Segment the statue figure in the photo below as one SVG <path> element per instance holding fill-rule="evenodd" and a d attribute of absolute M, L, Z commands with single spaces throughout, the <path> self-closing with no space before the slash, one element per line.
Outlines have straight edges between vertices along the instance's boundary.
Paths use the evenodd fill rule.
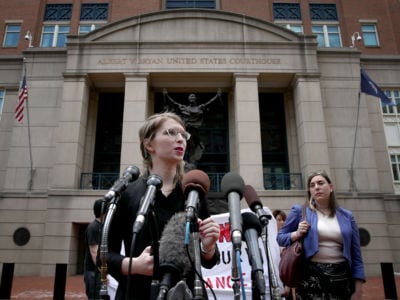
<path fill-rule="evenodd" d="M 188 101 L 189 105 L 185 105 L 177 102 L 169 96 L 167 91 L 165 88 L 163 91 L 164 103 L 166 110 L 173 111 L 180 115 L 186 125 L 186 129 L 191 135 L 188 145 L 189 163 L 193 164 L 201 158 L 204 146 L 200 139 L 198 132 L 198 128 L 200 128 L 203 123 L 204 115 L 207 110 L 209 105 L 213 103 L 216 99 L 220 99 L 222 104 L 221 95 L 221 89 L 217 89 L 217 94 L 210 100 L 203 104 L 197 105 L 197 100 L 196 95 L 192 93 L 188 97 Z"/>

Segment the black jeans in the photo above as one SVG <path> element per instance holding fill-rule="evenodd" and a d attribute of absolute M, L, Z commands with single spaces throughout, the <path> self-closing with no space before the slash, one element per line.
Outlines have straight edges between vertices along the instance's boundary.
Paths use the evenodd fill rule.
<path fill-rule="evenodd" d="M 85 288 L 86 294 L 89 300 L 95 300 L 100 299 L 101 278 L 101 276 L 100 272 L 90 271 L 85 271 L 84 274 L 84 278 Z"/>

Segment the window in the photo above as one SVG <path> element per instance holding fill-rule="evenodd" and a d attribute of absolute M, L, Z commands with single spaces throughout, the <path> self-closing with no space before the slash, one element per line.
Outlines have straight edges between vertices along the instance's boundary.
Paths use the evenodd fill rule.
<path fill-rule="evenodd" d="M 303 33 L 303 28 L 302 24 L 293 24 L 287 23 L 289 24 L 279 24 L 282 26 L 297 33 Z"/>
<path fill-rule="evenodd" d="M 303 33 L 303 26 L 300 24 L 286 24 L 286 28 L 287 28 L 297 33 Z"/>
<path fill-rule="evenodd" d="M 80 20 L 107 20 L 108 18 L 108 3 L 85 3 L 87 4 L 82 4 L 81 9 Z"/>
<path fill-rule="evenodd" d="M 301 20 L 301 15 L 300 4 L 298 3 L 273 3 L 273 11 L 274 19 L 277 20 Z"/>
<path fill-rule="evenodd" d="M 19 24 L 8 24 L 6 27 L 6 29 L 3 46 L 6 47 L 14 47 L 18 46 L 18 43 L 21 29 L 21 25 Z"/>
<path fill-rule="evenodd" d="M 44 25 L 42 34 L 42 38 L 41 47 L 65 47 L 67 38 L 67 36 L 69 33 L 70 26 L 68 25 Z"/>
<path fill-rule="evenodd" d="M 188 8 L 206 8 L 215 9 L 216 5 L 215 0 L 166 0 L 166 9 Z"/>
<path fill-rule="evenodd" d="M 274 18 L 277 24 L 288 29 L 293 31 L 297 33 L 303 33 L 303 27 L 301 23 L 301 14 L 300 5 L 297 3 L 273 3 L 273 10 Z M 282 20 L 293 20 L 290 22 L 285 22 Z"/>
<path fill-rule="evenodd" d="M 394 181 L 399 181 L 400 179 L 400 155 L 396 154 L 391 154 L 390 157 L 392 169 L 393 177 Z"/>
<path fill-rule="evenodd" d="M 1 117 L 3 109 L 4 103 L 5 91 L 2 89 L 0 89 L 0 119 L 1 121 Z"/>
<path fill-rule="evenodd" d="M 337 48 L 342 47 L 339 26 L 331 21 L 337 21 L 338 17 L 335 4 L 310 4 L 310 14 L 311 20 L 319 22 L 313 22 L 312 28 L 312 32 L 317 35 L 318 47 L 328 47 Z M 327 22 L 332 24 L 327 24 L 322 21 L 329 21 Z"/>
<path fill-rule="evenodd" d="M 379 42 L 378 38 L 377 29 L 375 24 L 365 24 L 361 25 L 362 34 L 363 38 L 363 42 L 365 47 L 375 47 L 379 46 Z"/>
<path fill-rule="evenodd" d="M 335 4 L 310 4 L 310 14 L 311 20 L 318 21 L 322 20 L 329 21 L 337 21 L 338 17 Z"/>
<path fill-rule="evenodd" d="M 388 97 L 388 98 L 392 100 L 392 103 L 396 103 L 396 105 L 390 106 L 386 105 L 382 106 L 382 110 L 383 114 L 396 114 L 400 113 L 400 90 L 386 90 L 385 93 Z"/>
<path fill-rule="evenodd" d="M 342 47 L 340 33 L 339 26 L 337 25 L 313 25 L 312 28 L 312 32 L 317 35 L 318 46 L 321 47 L 329 47 L 338 48 Z"/>
<path fill-rule="evenodd" d="M 103 24 L 82 24 L 80 25 L 79 26 L 79 30 L 78 34 L 81 35 L 86 34 L 94 30 L 103 26 Z"/>
<path fill-rule="evenodd" d="M 41 47 L 65 47 L 68 33 L 69 35 L 70 28 L 69 23 L 65 21 L 70 21 L 72 14 L 72 4 L 47 4 L 44 17 L 44 21 L 52 21 L 51 22 L 45 22 L 45 25 L 43 26 L 42 35 Z"/>
<path fill-rule="evenodd" d="M 105 24 L 108 18 L 108 3 L 85 3 L 87 4 L 82 4 L 81 8 L 80 19 L 81 22 L 79 26 L 78 33 L 80 35 L 86 34 L 98 28 L 99 28 Z M 96 22 L 90 22 L 94 20 Z"/>
<path fill-rule="evenodd" d="M 72 10 L 72 4 L 47 4 L 45 10 L 44 21 L 67 21 L 71 20 Z"/>

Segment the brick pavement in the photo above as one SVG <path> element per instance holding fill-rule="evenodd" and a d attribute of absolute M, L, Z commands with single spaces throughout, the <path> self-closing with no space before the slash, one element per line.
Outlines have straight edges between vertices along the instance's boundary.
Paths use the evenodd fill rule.
<path fill-rule="evenodd" d="M 54 277 L 15 277 L 13 281 L 11 299 L 31 300 L 35 299 L 46 300 L 53 300 Z M 385 299 L 383 282 L 381 277 L 369 277 L 363 289 L 363 300 L 381 300 Z M 83 276 L 79 275 L 67 277 L 66 287 L 65 300 L 75 300 L 86 299 L 84 289 Z M 396 284 L 398 299 L 400 295 L 400 276 L 396 276 Z"/>

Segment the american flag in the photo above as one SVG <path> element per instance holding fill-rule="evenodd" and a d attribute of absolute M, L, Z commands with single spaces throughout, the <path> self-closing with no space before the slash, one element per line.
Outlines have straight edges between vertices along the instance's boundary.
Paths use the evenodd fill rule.
<path fill-rule="evenodd" d="M 28 89 L 26 81 L 26 74 L 24 74 L 19 91 L 18 100 L 17 105 L 15 111 L 15 117 L 19 123 L 22 123 L 24 116 L 25 103 L 28 99 Z"/>

